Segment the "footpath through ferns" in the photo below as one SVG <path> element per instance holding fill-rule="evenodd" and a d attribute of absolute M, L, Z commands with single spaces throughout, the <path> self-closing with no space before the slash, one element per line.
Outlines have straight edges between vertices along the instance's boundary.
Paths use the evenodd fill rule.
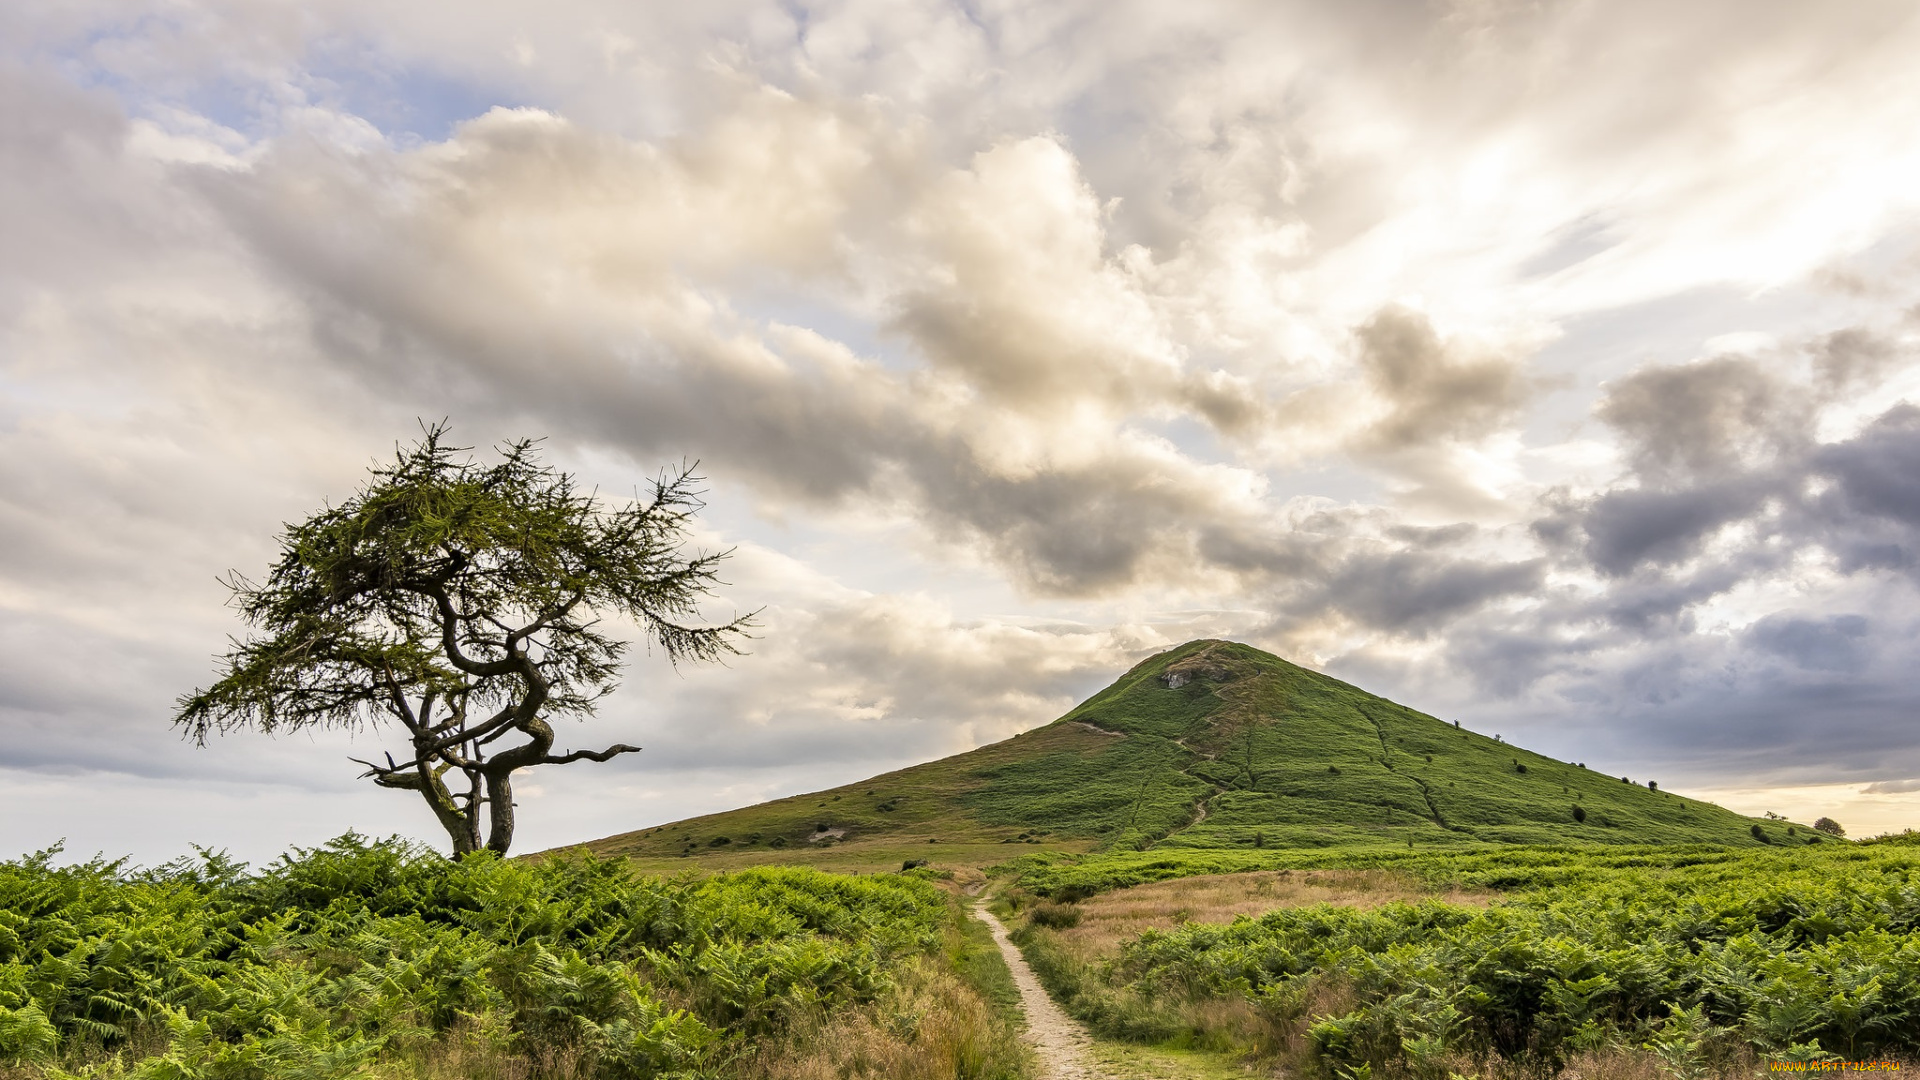
<path fill-rule="evenodd" d="M 956 902 L 929 881 L 911 875 L 849 876 L 772 867 L 705 879 L 636 877 L 623 862 L 573 858 L 515 863 L 484 855 L 454 862 L 397 841 L 374 843 L 352 836 L 284 858 L 257 874 L 212 854 L 143 871 L 104 861 L 54 867 L 55 851 L 0 865 L 0 1076 L 238 1080 L 364 1076 L 624 1078 L 847 1075 L 840 1067 L 855 1057 L 897 1076 L 1018 1078 L 1026 1064 L 1011 1024 L 961 981 L 968 944 Z"/>

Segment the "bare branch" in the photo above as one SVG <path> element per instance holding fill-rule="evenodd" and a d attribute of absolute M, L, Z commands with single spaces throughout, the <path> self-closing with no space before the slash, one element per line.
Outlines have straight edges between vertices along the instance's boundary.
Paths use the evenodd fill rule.
<path fill-rule="evenodd" d="M 604 762 L 616 756 L 627 753 L 638 752 L 643 748 L 624 744 L 615 744 L 603 751 L 575 751 L 559 756 L 547 755 L 539 764 L 564 764 L 583 759 L 598 762 Z"/>

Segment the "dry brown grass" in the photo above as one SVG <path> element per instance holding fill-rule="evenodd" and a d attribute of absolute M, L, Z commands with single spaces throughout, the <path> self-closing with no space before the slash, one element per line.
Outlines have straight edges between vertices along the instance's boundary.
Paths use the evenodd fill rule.
<path fill-rule="evenodd" d="M 1455 904 L 1484 905 L 1494 896 L 1490 893 L 1457 889 L 1434 890 L 1408 875 L 1376 870 L 1282 870 L 1192 877 L 1137 886 L 1099 895 L 1077 904 L 1081 919 L 1075 928 L 1059 932 L 1066 947 L 1091 959 L 1115 955 L 1120 944 L 1148 929 L 1170 930 L 1185 922 L 1230 922 L 1242 915 L 1256 917 L 1271 910 L 1324 903 L 1366 909 L 1393 902 L 1433 899 Z"/>
<path fill-rule="evenodd" d="M 737 1075 L 746 1080 L 1013 1080 L 1030 1075 L 1030 1052 L 1020 1039 L 1017 1030 L 994 1012 L 976 993 L 952 976 L 924 963 L 906 969 L 887 998 L 873 1006 L 801 1023 L 785 1040 L 760 1047 L 746 1060 Z"/>

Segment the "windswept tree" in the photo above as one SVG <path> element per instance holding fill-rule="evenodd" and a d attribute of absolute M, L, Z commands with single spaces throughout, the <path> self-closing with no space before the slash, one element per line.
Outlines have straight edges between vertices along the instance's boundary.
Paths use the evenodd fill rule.
<path fill-rule="evenodd" d="M 697 605 L 712 594 L 723 553 L 686 553 L 687 522 L 701 507 L 698 477 L 687 467 L 655 480 L 648 498 L 612 507 L 577 489 L 571 477 L 539 463 L 533 439 L 501 446 L 498 461 L 482 464 L 435 424 L 346 502 L 284 529 L 279 559 L 262 585 L 230 572 L 232 603 L 257 632 L 224 655 L 220 681 L 180 700 L 174 724 L 203 746 L 208 734 L 250 727 L 268 733 L 320 728 L 356 732 L 395 724 L 408 738 L 404 757 L 362 763 L 375 784 L 420 793 L 448 834 L 458 857 L 484 848 L 505 854 L 515 833 L 512 775 L 531 766 L 605 760 L 640 749 L 629 745 L 555 753 L 554 719 L 587 717 L 618 682 L 621 658 L 630 645 L 601 620 L 624 616 L 674 664 L 736 654 L 752 617 L 703 625 Z"/>

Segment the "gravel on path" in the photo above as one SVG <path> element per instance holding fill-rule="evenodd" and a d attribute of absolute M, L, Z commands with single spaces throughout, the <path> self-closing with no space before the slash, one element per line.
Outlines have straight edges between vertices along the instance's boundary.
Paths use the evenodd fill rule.
<path fill-rule="evenodd" d="M 1041 1075 L 1048 1080 L 1110 1080 L 1109 1076 L 1092 1065 L 1087 1051 L 1091 1040 L 1084 1028 L 1066 1015 L 1047 994 L 1019 951 L 1010 940 L 1003 924 L 985 908 L 985 901 L 977 901 L 972 909 L 974 916 L 986 923 L 1010 970 L 1021 997 L 1028 1024 L 1027 1039 L 1033 1045 L 1041 1067 Z"/>

